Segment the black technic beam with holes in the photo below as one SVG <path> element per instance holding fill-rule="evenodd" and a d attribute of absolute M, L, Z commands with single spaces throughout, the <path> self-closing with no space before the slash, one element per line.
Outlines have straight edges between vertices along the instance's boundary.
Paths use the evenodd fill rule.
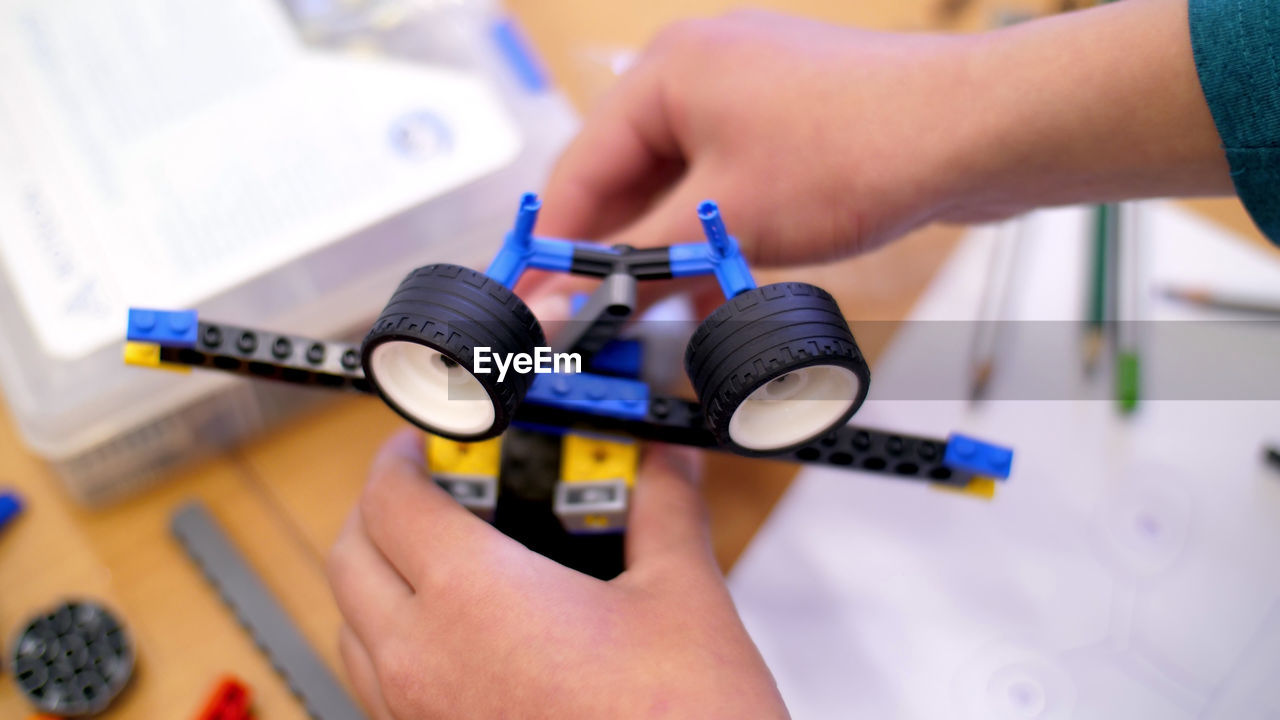
<path fill-rule="evenodd" d="M 846 425 L 799 449 L 767 458 L 792 461 L 810 465 L 825 465 L 962 487 L 974 478 L 973 474 L 948 467 L 942 462 L 947 441 Z M 683 399 L 665 396 L 654 396 L 645 419 L 633 420 L 584 414 L 576 411 L 533 403 L 523 403 L 514 418 L 522 422 L 560 427 L 589 426 L 596 429 L 622 432 L 640 439 L 728 451 L 718 445 L 712 432 L 705 426 L 700 405 Z"/>
<path fill-rule="evenodd" d="M 324 341 L 227 325 L 199 322 L 196 345 L 192 348 L 176 348 L 161 345 L 160 357 L 163 362 L 212 368 L 259 378 L 278 380 L 303 385 L 315 385 L 337 389 L 350 389 L 367 393 L 372 391 L 362 369 L 358 346 L 347 343 Z"/>
<path fill-rule="evenodd" d="M 361 367 L 358 345 L 323 341 L 201 321 L 195 348 L 160 347 L 163 362 L 212 368 L 264 379 L 373 393 Z M 947 467 L 943 462 L 946 440 L 891 433 L 848 425 L 792 452 L 770 457 L 807 464 L 843 467 L 892 476 L 958 486 L 965 486 L 974 475 Z M 621 432 L 641 439 L 720 450 L 711 431 L 706 427 L 699 404 L 670 396 L 653 396 L 644 419 L 622 419 L 529 402 L 521 403 L 513 418 L 518 422 L 565 428 L 586 426 L 600 430 Z"/>
<path fill-rule="evenodd" d="M 943 461 L 947 440 L 893 433 L 846 425 L 809 444 L 790 453 L 785 457 L 802 463 L 843 467 L 960 487 L 964 487 L 974 478 L 974 474 L 946 466 Z"/>

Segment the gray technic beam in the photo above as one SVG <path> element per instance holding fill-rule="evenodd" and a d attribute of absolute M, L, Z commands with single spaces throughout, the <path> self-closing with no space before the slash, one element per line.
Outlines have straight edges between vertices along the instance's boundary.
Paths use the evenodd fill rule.
<path fill-rule="evenodd" d="M 216 523 L 201 503 L 193 502 L 179 509 L 171 519 L 171 530 L 267 656 L 314 720 L 367 720 L 365 716 L 329 670 L 306 642 L 293 622 Z"/>
<path fill-rule="evenodd" d="M 636 301 L 636 278 L 626 273 L 615 273 L 605 277 L 580 310 L 555 333 L 552 344 L 557 351 L 579 353 L 585 367 L 596 353 L 614 338 L 635 309 Z"/>

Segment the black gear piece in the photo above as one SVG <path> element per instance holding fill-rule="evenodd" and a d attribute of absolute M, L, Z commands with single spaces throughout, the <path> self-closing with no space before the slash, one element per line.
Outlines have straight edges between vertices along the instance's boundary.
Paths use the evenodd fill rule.
<path fill-rule="evenodd" d="M 803 446 L 832 430 L 845 424 L 863 403 L 869 388 L 870 371 L 836 302 L 825 290 L 805 283 L 787 282 L 750 289 L 736 296 L 712 313 L 695 331 L 686 349 L 685 368 L 704 411 L 706 422 L 720 444 L 739 454 L 750 456 L 778 455 Z M 833 365 L 848 369 L 859 379 L 859 389 L 848 410 L 835 422 L 788 446 L 759 451 L 737 445 L 729 435 L 729 422 L 737 408 L 758 388 L 795 370 L 817 365 Z"/>
<path fill-rule="evenodd" d="M 95 715 L 105 710 L 126 685 L 132 675 L 135 659 L 132 641 L 121 624 L 107 609 L 93 602 L 71 601 L 55 607 L 29 620 L 18 635 L 12 656 L 15 681 L 26 699 L 41 712 L 62 717 Z"/>
<path fill-rule="evenodd" d="M 497 436 L 507 428 L 518 405 L 525 398 L 534 375 L 509 371 L 501 383 L 496 372 L 475 375 L 493 403 L 495 420 L 487 430 L 465 436 L 433 425 L 425 418 L 417 417 L 400 406 L 383 388 L 370 361 L 374 349 L 389 341 L 405 341 L 427 346 L 439 352 L 448 360 L 470 370 L 475 347 L 488 347 L 493 354 L 533 354 L 536 347 L 547 345 L 543 330 L 531 311 L 512 291 L 483 273 L 457 265 L 435 264 L 414 269 L 399 285 L 364 341 L 361 354 L 365 374 L 378 393 L 393 410 L 426 431 L 460 441 L 476 441 Z"/>

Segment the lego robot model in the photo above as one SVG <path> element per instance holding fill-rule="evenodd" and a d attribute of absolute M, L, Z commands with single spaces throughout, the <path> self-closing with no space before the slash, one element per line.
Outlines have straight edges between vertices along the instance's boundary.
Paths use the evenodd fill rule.
<path fill-rule="evenodd" d="M 485 274 L 450 265 L 431 265 L 414 271 L 398 287 L 362 346 L 362 365 L 375 390 L 397 412 L 427 432 L 461 441 L 483 440 L 504 432 L 535 381 L 581 384 L 582 379 L 517 373 L 500 381 L 497 372 L 474 373 L 477 347 L 487 356 L 532 357 L 547 344 L 539 322 L 511 289 L 528 267 L 603 278 L 602 287 L 577 315 L 570 339 L 557 338 L 557 343 L 588 359 L 602 350 L 634 306 L 637 281 L 714 274 L 728 300 L 695 331 L 686 351 L 685 365 L 716 443 L 746 455 L 765 455 L 795 449 L 846 423 L 866 397 L 870 372 L 834 299 L 822 289 L 799 282 L 757 287 L 734 238 L 728 235 L 715 204 L 706 201 L 697 209 L 708 241 L 656 249 L 608 248 L 531 235 L 539 205 L 534 195 L 523 197 L 515 227 Z M 614 400 L 626 396 L 605 392 L 598 400 Z M 609 412 L 586 403 L 581 410 Z"/>
<path fill-rule="evenodd" d="M 659 248 L 608 247 L 532 234 L 541 203 L 526 193 L 502 246 L 485 273 L 446 263 L 415 268 L 397 287 L 361 345 L 348 345 L 199 321 L 194 311 L 130 310 L 126 361 L 151 366 L 204 366 L 264 378 L 375 393 L 398 414 L 428 433 L 427 458 L 438 480 L 458 501 L 536 549 L 550 533 L 586 536 L 624 529 L 627 487 L 634 481 L 635 438 L 719 449 L 743 455 L 840 466 L 986 493 L 1008 475 L 1013 451 L 956 434 L 943 441 L 847 425 L 868 395 L 870 371 L 833 296 L 802 281 L 757 286 L 735 238 L 729 235 L 714 202 L 696 208 L 706 241 Z M 639 353 L 632 342 L 617 337 L 635 307 L 638 281 L 714 275 L 726 300 L 697 327 L 685 350 L 684 366 L 699 402 L 657 394 L 640 378 Z M 549 346 L 540 322 L 512 289 L 528 268 L 590 276 L 602 281 Z M 546 509 L 560 527 L 529 519 Z"/>

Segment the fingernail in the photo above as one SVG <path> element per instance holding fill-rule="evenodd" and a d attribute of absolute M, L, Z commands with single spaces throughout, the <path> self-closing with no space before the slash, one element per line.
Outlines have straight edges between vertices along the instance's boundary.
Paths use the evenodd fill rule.
<path fill-rule="evenodd" d="M 701 486 L 703 475 L 703 455 L 692 447 L 676 446 L 654 443 L 649 443 L 646 448 L 646 461 L 664 468 L 673 474 L 696 487 Z"/>
<path fill-rule="evenodd" d="M 425 455 L 424 448 L 425 436 L 422 431 L 412 428 L 405 428 L 396 433 L 384 443 L 373 460 L 372 467 L 373 472 L 384 466 L 405 465 L 420 471 L 425 470 Z"/>
<path fill-rule="evenodd" d="M 567 321 L 571 316 L 571 306 L 568 296 L 553 293 L 549 294 L 538 295 L 526 303 L 540 323 L 544 324 Z"/>

